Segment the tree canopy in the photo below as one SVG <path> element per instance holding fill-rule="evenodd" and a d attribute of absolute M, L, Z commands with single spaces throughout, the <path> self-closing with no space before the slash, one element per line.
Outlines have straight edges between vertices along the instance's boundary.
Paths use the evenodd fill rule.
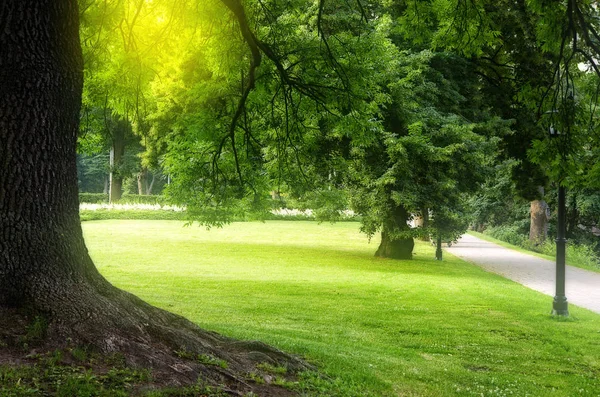
<path fill-rule="evenodd" d="M 143 147 L 141 167 L 159 169 L 173 180 L 167 192 L 173 200 L 186 205 L 192 218 L 207 224 L 221 224 L 246 211 L 265 211 L 271 208 L 268 192 L 300 199 L 323 219 L 335 220 L 343 209 L 351 208 L 363 217 L 363 230 L 370 236 L 379 231 L 400 246 L 382 255 L 409 258 L 413 236 L 440 234 L 452 240 L 466 229 L 465 194 L 476 192 L 493 169 L 495 160 L 518 160 L 511 169 L 518 193 L 529 200 L 538 197 L 541 186 L 556 178 L 566 163 L 554 154 L 558 146 L 545 138 L 550 124 L 564 132 L 560 147 L 571 155 L 586 156 L 580 149 L 594 144 L 590 140 L 594 108 L 585 111 L 582 104 L 594 102 L 598 76 L 578 69 L 578 62 L 595 71 L 595 10 L 588 1 L 546 4 L 542 1 L 473 2 L 454 0 L 412 2 L 375 0 L 338 3 L 325 0 L 255 1 L 223 0 L 219 2 L 165 1 L 82 1 L 82 39 L 86 69 L 84 120 L 95 119 L 96 130 L 112 137 L 120 119 L 129 124 Z M 432 220 L 419 228 L 411 228 L 406 223 L 416 216 Z M 593 174 L 598 169 L 588 152 L 588 171 Z M 582 92 L 569 104 L 574 92 Z"/>

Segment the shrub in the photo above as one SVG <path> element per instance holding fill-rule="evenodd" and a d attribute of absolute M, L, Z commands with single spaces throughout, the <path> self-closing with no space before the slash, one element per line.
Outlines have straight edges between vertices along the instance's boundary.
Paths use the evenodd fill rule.
<path fill-rule="evenodd" d="M 108 194 L 102 193 L 79 193 L 79 202 L 82 203 L 91 203 L 93 204 L 108 203 L 109 199 L 109 198 Z"/>
<path fill-rule="evenodd" d="M 121 198 L 118 202 L 120 203 L 133 204 L 153 204 L 166 205 L 170 204 L 166 199 L 166 197 L 162 195 L 149 195 L 127 194 L 123 194 Z"/>
<path fill-rule="evenodd" d="M 525 248 L 528 240 L 528 236 L 523 234 L 519 233 L 519 227 L 512 225 L 503 225 L 501 226 L 493 227 L 486 229 L 484 233 L 492 237 L 497 239 L 514 245 L 521 246 Z"/>
<path fill-rule="evenodd" d="M 161 195 L 147 195 L 127 194 L 123 194 L 118 203 L 123 204 L 153 204 L 165 205 L 169 204 L 165 196 Z M 108 194 L 102 193 L 79 193 L 79 202 L 81 203 L 100 204 L 109 202 L 109 198 Z"/>
<path fill-rule="evenodd" d="M 486 234 L 497 239 L 523 248 L 532 251 L 554 257 L 556 254 L 556 243 L 550 238 L 542 243 L 536 243 L 529 240 L 527 235 L 517 233 L 517 226 L 500 226 L 498 227 L 490 228 L 485 231 Z M 566 245 L 566 260 L 568 264 L 593 270 L 600 270 L 600 257 L 592 245 L 584 244 L 570 243 Z"/>
<path fill-rule="evenodd" d="M 81 221 L 104 220 L 115 219 L 138 220 L 177 220 L 184 221 L 188 220 L 186 212 L 182 211 L 162 210 L 131 210 L 109 209 L 88 210 L 82 209 L 80 212 Z"/>
<path fill-rule="evenodd" d="M 566 251 L 567 262 L 572 263 L 577 263 L 587 268 L 596 269 L 596 270 L 600 269 L 600 258 L 595 250 L 591 246 L 582 244 L 568 244 Z"/>

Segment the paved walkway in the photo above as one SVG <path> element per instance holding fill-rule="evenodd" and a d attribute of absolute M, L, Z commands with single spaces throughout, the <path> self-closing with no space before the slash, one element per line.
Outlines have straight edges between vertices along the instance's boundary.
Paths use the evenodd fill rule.
<path fill-rule="evenodd" d="M 467 234 L 462 237 L 457 244 L 445 249 L 448 252 L 487 270 L 501 275 L 535 290 L 551 296 L 555 296 L 555 262 L 543 259 L 508 249 Z M 566 273 L 566 295 L 569 303 L 600 313 L 600 274 L 582 269 L 567 266 Z"/>

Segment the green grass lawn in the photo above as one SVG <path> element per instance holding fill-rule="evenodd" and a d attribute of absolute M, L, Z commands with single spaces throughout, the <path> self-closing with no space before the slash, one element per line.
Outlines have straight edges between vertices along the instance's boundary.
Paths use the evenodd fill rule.
<path fill-rule="evenodd" d="M 358 230 L 358 223 L 320 224 L 313 222 L 274 221 L 265 223 L 236 223 L 221 229 L 207 230 L 198 226 L 186 227 L 178 221 L 99 221 L 83 223 L 88 247 L 101 272 L 113 283 L 136 294 L 151 303 L 186 316 L 203 327 L 237 338 L 262 340 L 289 352 L 303 355 L 340 384 L 339 395 L 372 396 L 443 396 L 448 395 L 507 396 L 596 396 L 600 394 L 600 316 L 570 305 L 571 318 L 566 320 L 550 316 L 551 298 L 518 285 L 446 254 L 444 262 L 435 261 L 433 246 L 417 242 L 415 259 L 411 261 L 384 260 L 373 257 L 378 241 L 369 242 Z"/>

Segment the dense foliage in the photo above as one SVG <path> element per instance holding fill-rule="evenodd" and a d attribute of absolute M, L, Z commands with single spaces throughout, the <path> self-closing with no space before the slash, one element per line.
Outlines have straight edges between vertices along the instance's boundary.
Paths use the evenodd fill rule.
<path fill-rule="evenodd" d="M 150 2 L 122 1 L 82 2 L 82 37 L 87 66 L 81 144 L 86 175 L 130 176 L 129 192 L 135 190 L 136 174 L 139 193 L 148 192 L 148 170 L 170 182 L 166 191 L 171 201 L 188 207 L 188 216 L 207 224 L 222 224 L 248 212 L 265 213 L 272 208 L 268 196 L 299 201 L 301 207 L 313 209 L 318 219 L 337 220 L 345 208 L 360 213 L 364 232 L 370 236 L 382 231 L 381 256 L 410 258 L 414 236 L 439 236 L 452 241 L 475 219 L 479 226 L 528 221 L 522 209 L 501 215 L 518 200 L 551 199 L 540 194 L 552 190 L 551 180 L 568 185 L 577 204 L 571 234 L 582 224 L 588 229 L 598 224 L 593 202 L 598 178 L 595 125 L 598 79 L 595 73 L 594 10 L 585 0 L 547 5 L 537 1 L 466 2 L 454 0 L 412 2 L 377 0 L 340 3 L 322 0 L 193 2 L 167 0 Z M 115 154 L 123 145 L 133 162 L 125 155 L 108 165 L 104 154 L 110 146 Z M 564 132 L 558 140 L 548 140 L 545 131 L 550 127 Z M 419 227 L 409 227 L 409 221 L 419 221 Z"/>

